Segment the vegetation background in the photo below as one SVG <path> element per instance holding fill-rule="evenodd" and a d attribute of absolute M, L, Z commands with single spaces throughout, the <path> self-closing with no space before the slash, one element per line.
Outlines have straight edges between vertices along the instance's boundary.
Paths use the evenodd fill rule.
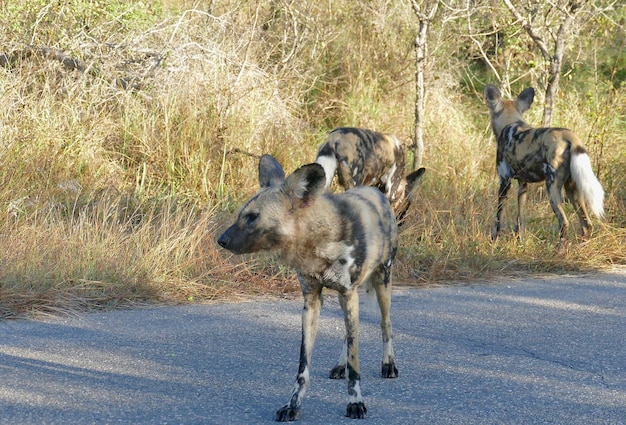
<path fill-rule="evenodd" d="M 270 152 L 282 162 L 287 172 L 314 160 L 317 148 L 329 131 L 338 126 L 359 126 L 399 135 L 411 155 L 415 101 L 415 39 L 418 22 L 410 0 L 237 0 L 190 1 L 0 0 L 0 319 L 160 302 L 170 303 L 237 299 L 264 294 L 287 296 L 299 293 L 295 275 L 268 256 L 234 257 L 218 249 L 214 239 L 235 216 L 239 203 L 257 190 L 257 156 Z M 557 227 L 542 184 L 533 186 L 528 200 L 526 237 L 519 242 L 510 231 L 494 243 L 490 238 L 496 204 L 495 146 L 481 92 L 488 82 L 515 93 L 532 84 L 538 91 L 536 103 L 527 114 L 528 122 L 540 124 L 547 63 L 505 5 L 497 0 L 442 1 L 429 29 L 429 52 L 426 59 L 425 176 L 401 234 L 401 249 L 395 271 L 395 282 L 417 285 L 493 278 L 505 274 L 583 271 L 626 263 L 626 11 L 621 1 L 584 1 L 568 40 L 552 124 L 573 129 L 583 138 L 606 193 L 606 220 L 596 224 L 591 241 L 576 240 L 577 221 L 570 205 L 567 210 L 573 225 L 567 252 L 556 255 Z M 549 41 L 557 26 L 561 2 L 518 1 L 517 6 L 542 26 Z M 511 219 L 517 205 L 513 194 L 504 213 Z"/>

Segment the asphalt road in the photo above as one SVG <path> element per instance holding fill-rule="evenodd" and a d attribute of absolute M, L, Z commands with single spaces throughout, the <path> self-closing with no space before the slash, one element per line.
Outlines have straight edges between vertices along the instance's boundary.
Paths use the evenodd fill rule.
<path fill-rule="evenodd" d="M 391 380 L 380 379 L 381 345 L 377 313 L 363 309 L 360 336 L 362 388 L 369 414 L 364 424 L 626 424 L 626 271 L 585 276 L 563 276 L 483 284 L 395 290 L 392 307 L 396 354 L 401 377 Z M 222 305 L 197 305 L 100 313 L 42 321 L 0 321 L 0 424 L 270 424 L 277 409 L 287 402 L 296 375 L 300 338 L 301 300 L 257 300 L 253 302 Z M 312 385 L 304 403 L 301 424 L 334 424 L 355 422 L 343 417 L 347 397 L 345 381 L 331 381 L 326 376 L 338 357 L 343 335 L 340 310 L 335 296 L 326 297 L 312 364 Z"/>

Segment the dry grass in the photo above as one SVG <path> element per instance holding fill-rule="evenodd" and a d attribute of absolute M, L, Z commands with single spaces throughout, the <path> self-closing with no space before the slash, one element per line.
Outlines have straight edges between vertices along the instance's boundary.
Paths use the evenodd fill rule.
<path fill-rule="evenodd" d="M 294 274 L 267 256 L 233 257 L 217 248 L 214 239 L 232 218 L 239 203 L 257 189 L 256 156 L 266 152 L 276 155 L 288 172 L 313 159 L 325 132 L 339 125 L 363 126 L 393 132 L 409 143 L 413 123 L 412 60 L 411 49 L 413 18 L 410 7 L 401 4 L 349 2 L 340 5 L 279 2 L 280 7 L 236 2 L 211 11 L 214 2 L 171 1 L 149 10 L 140 3 L 111 2 L 102 9 L 80 0 L 60 4 L 30 0 L 0 11 L 0 36 L 5 54 L 22 51 L 26 45 L 49 46 L 81 61 L 85 70 L 65 67 L 60 61 L 34 53 L 0 69 L 0 182 L 0 262 L 0 318 L 55 314 L 157 303 L 234 300 L 265 294 L 290 296 L 299 292 Z M 590 270 L 626 262 L 626 223 L 624 87 L 592 103 L 572 86 L 562 88 L 559 124 L 570 126 L 585 138 L 607 192 L 607 221 L 596 225 L 593 240 L 577 242 L 573 228 L 568 252 L 556 255 L 556 222 L 541 186 L 532 190 L 527 209 L 527 233 L 523 242 L 506 233 L 494 244 L 489 236 L 496 205 L 495 148 L 479 93 L 463 89 L 449 65 L 451 54 L 441 51 L 442 67 L 433 66 L 429 88 L 425 164 L 428 170 L 402 235 L 395 280 L 410 285 L 492 278 L 504 274 Z M 529 120 L 539 122 L 540 104 L 530 112 Z M 516 207 L 512 198 L 505 213 L 510 222 Z"/>

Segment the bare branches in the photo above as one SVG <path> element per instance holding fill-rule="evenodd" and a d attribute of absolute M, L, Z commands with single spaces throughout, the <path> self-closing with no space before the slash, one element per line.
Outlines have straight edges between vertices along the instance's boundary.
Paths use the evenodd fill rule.
<path fill-rule="evenodd" d="M 531 21 L 525 18 L 513 5 L 510 0 L 503 0 L 503 1 L 512 14 L 526 31 L 533 40 L 537 46 L 540 50 L 545 60 L 550 61 L 551 59 L 551 55 L 548 48 L 543 39 L 537 32 L 535 28 L 531 25 Z"/>
<path fill-rule="evenodd" d="M 428 1 L 426 3 L 425 11 L 422 11 L 422 8 L 419 3 L 415 0 L 411 0 L 411 4 L 414 11 L 416 15 L 420 21 L 432 21 L 436 13 L 438 8 L 439 2 L 438 0 L 434 0 Z"/>
<path fill-rule="evenodd" d="M 558 88 L 562 66 L 562 61 L 568 38 L 571 32 L 571 27 L 579 10 L 584 6 L 586 0 L 568 0 L 566 4 L 557 4 L 549 3 L 551 7 L 560 12 L 560 24 L 556 34 L 553 35 L 554 43 L 553 51 L 551 51 L 545 39 L 540 35 L 539 31 L 530 19 L 525 18 L 520 11 L 512 4 L 511 0 L 502 0 L 509 10 L 528 34 L 540 51 L 544 59 L 548 64 L 548 80 L 546 88 L 545 104 L 542 125 L 547 126 L 551 125 L 554 101 Z M 549 23 L 545 23 L 545 30 L 550 34 L 552 29 Z"/>
<path fill-rule="evenodd" d="M 471 8 L 469 4 L 468 4 L 465 10 L 466 14 L 466 18 L 468 30 L 468 36 L 478 49 L 481 55 L 485 62 L 491 70 L 495 75 L 499 82 L 502 79 L 493 63 L 490 59 L 483 47 L 482 43 L 475 35 L 472 25 Z M 488 34 L 479 34 L 483 37 Z M 496 30 L 491 33 L 496 35 Z"/>

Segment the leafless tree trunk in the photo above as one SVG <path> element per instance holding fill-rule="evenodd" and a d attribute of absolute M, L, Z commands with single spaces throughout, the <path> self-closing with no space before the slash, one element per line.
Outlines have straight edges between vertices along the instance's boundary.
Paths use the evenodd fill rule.
<path fill-rule="evenodd" d="M 562 66 L 562 61 L 567 39 L 570 34 L 570 28 L 575 19 L 577 13 L 582 7 L 586 0 L 568 0 L 567 4 L 560 8 L 562 18 L 560 26 L 557 32 L 554 36 L 554 51 L 551 53 L 545 41 L 540 35 L 530 19 L 525 18 L 516 7 L 512 4 L 511 0 L 503 0 L 507 7 L 529 35 L 538 47 L 543 57 L 548 63 L 548 82 L 546 87 L 544 113 L 543 112 L 542 126 L 550 126 L 552 122 L 552 115 L 556 94 L 557 94 Z"/>
<path fill-rule="evenodd" d="M 429 25 L 436 13 L 439 4 L 439 0 L 427 0 L 424 12 L 417 0 L 412 0 L 411 3 L 419 22 L 419 26 L 418 33 L 415 39 L 416 61 L 416 100 L 415 105 L 414 152 L 413 165 L 412 169 L 415 170 L 420 167 L 423 159 L 424 149 L 423 135 L 425 100 L 424 74 L 425 64 L 428 54 L 428 49 L 427 38 Z"/>

